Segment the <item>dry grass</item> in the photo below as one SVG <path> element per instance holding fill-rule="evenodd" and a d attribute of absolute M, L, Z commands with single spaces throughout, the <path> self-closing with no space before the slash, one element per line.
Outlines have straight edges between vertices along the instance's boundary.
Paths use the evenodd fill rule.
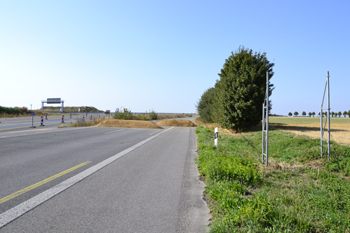
<path fill-rule="evenodd" d="M 295 121 L 293 118 L 281 118 L 282 117 L 277 118 L 271 117 L 271 122 L 275 122 L 270 124 L 271 129 L 276 129 L 285 131 L 290 132 L 297 135 L 304 135 L 308 136 L 312 138 L 320 138 L 320 127 L 319 118 L 313 119 L 308 122 L 292 122 Z M 348 118 L 332 119 L 331 117 L 331 122 L 330 126 L 331 130 L 331 141 L 334 141 L 342 145 L 350 146 L 350 121 Z M 327 139 L 327 135 L 325 131 L 324 139 Z M 290 119 L 289 122 L 291 123 L 288 123 L 288 119 Z"/>
<path fill-rule="evenodd" d="M 164 120 L 157 123 L 157 125 L 162 126 L 167 126 L 184 127 L 196 127 L 196 125 L 192 122 L 188 120 L 178 120 L 175 119 L 171 120 Z"/>
<path fill-rule="evenodd" d="M 202 122 L 200 118 L 199 117 L 195 119 L 195 124 L 198 126 L 202 126 L 209 129 L 214 130 L 217 126 L 220 133 L 221 134 L 231 135 L 233 136 L 240 135 L 238 134 L 237 133 L 237 132 L 226 129 L 221 127 L 219 124 L 215 123 L 206 123 Z M 243 132 L 242 134 L 244 134 Z"/>
<path fill-rule="evenodd" d="M 108 119 L 98 124 L 97 126 L 102 127 L 109 127 L 128 128 L 151 128 L 160 129 L 163 128 L 154 123 L 153 122 L 136 120 L 126 120 L 112 119 Z"/>
<path fill-rule="evenodd" d="M 189 117 L 189 115 L 185 114 L 156 114 L 158 115 L 158 119 L 167 119 L 176 118 L 180 118 Z"/>

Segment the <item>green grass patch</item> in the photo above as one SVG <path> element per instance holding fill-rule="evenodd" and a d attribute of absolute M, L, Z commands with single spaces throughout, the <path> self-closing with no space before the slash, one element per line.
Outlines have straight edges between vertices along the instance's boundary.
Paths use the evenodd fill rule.
<path fill-rule="evenodd" d="M 270 166 L 266 168 L 260 164 L 261 152 L 261 132 L 252 132 L 234 136 L 219 134 L 219 146 L 217 150 L 214 146 L 214 132 L 201 126 L 196 131 L 198 138 L 198 155 L 197 162 L 201 176 L 205 176 L 207 185 L 206 192 L 212 201 L 211 205 L 213 220 L 210 231 L 215 232 L 350 232 L 350 183 L 348 179 L 350 164 L 350 148 L 333 143 L 331 147 L 331 161 L 320 157 L 320 141 L 304 137 L 296 136 L 290 133 L 276 130 L 270 132 L 269 156 L 271 164 L 284 163 L 284 168 Z"/>

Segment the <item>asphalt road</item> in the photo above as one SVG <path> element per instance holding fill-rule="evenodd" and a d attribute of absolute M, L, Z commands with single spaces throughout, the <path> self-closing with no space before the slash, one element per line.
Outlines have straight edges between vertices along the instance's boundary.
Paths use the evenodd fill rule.
<path fill-rule="evenodd" d="M 0 118 L 0 133 L 2 132 L 18 130 L 26 130 L 31 129 L 32 126 L 35 126 L 37 128 L 48 128 L 57 127 L 61 125 L 62 123 L 62 116 L 48 116 L 47 121 L 44 115 L 43 120 L 43 122 L 44 126 L 40 126 L 41 124 L 41 116 L 35 116 L 34 117 L 30 117 L 8 118 Z M 70 124 L 70 123 L 75 121 L 80 118 L 81 119 L 84 115 L 85 119 L 91 119 L 91 115 L 94 118 L 103 117 L 106 115 L 104 114 L 90 114 L 86 115 L 82 114 L 78 115 L 72 115 L 72 119 L 69 114 L 61 114 L 64 115 L 64 119 L 65 125 Z"/>
<path fill-rule="evenodd" d="M 195 128 L 139 129 L 108 128 L 100 127 L 78 128 L 43 128 L 0 133 L 0 232 L 204 232 L 208 223 L 209 211 L 202 199 L 203 185 L 198 179 L 198 173 L 194 159 L 196 155 L 196 143 Z"/>

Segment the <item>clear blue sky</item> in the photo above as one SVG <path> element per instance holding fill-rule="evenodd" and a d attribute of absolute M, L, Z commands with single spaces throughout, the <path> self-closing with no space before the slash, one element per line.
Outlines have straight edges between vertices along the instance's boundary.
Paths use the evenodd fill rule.
<path fill-rule="evenodd" d="M 341 1 L 283 1 L 279 0 L 273 1 L 138 1 L 0 1 L 0 74 L 1 80 L 0 105 L 9 107 L 33 105 L 33 109 L 41 108 L 41 100 L 48 98 L 62 98 L 67 106 L 94 106 L 103 110 L 126 106 L 134 112 L 154 110 L 158 112 L 196 112 L 195 104 L 206 89 L 214 86 L 225 60 L 242 45 L 258 52 L 266 52 L 269 60 L 275 63 L 274 70 L 275 74 L 271 81 L 276 87 L 271 97 L 273 104 L 272 113 L 287 115 L 288 112 L 319 111 L 326 79 L 326 72 L 330 71 L 331 97 L 331 111 L 342 111 L 350 109 L 349 99 L 350 77 L 350 2 L 345 0 Z"/>

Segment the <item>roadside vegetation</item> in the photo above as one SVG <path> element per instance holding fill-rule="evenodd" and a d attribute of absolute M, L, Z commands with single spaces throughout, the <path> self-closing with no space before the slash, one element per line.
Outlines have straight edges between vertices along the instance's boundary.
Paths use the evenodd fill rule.
<path fill-rule="evenodd" d="M 210 199 L 209 203 L 212 213 L 213 219 L 210 232 L 350 232 L 350 184 L 349 180 L 350 170 L 350 148 L 333 143 L 330 161 L 320 157 L 320 144 L 319 139 L 312 139 L 306 136 L 299 136 L 279 130 L 270 131 L 269 158 L 269 167 L 261 166 L 261 131 L 233 134 L 219 134 L 219 145 L 217 150 L 214 146 L 214 132 L 200 125 L 196 132 L 198 136 L 198 156 L 197 161 L 200 173 L 205 179 L 207 185 L 206 194 Z"/>
<path fill-rule="evenodd" d="M 81 118 L 77 119 L 76 121 L 72 122 L 71 123 L 69 126 L 64 126 L 64 125 L 61 127 L 86 127 L 93 126 L 97 125 L 106 120 L 104 117 L 102 118 L 94 118 L 91 120 L 84 120 Z"/>
<path fill-rule="evenodd" d="M 79 108 L 81 113 L 86 112 L 103 112 L 103 111 L 96 108 L 92 106 L 65 106 L 64 109 L 65 112 L 78 112 Z M 59 112 L 61 108 L 62 107 L 45 106 L 44 109 L 44 111 L 49 112 Z"/>
<path fill-rule="evenodd" d="M 140 120 L 144 121 L 157 120 L 166 119 L 177 118 L 192 117 L 192 114 L 159 114 L 152 110 L 148 113 L 140 114 L 135 114 L 129 111 L 130 112 L 123 112 L 115 113 L 114 118 L 114 119 L 133 120 Z"/>
<path fill-rule="evenodd" d="M 226 59 L 215 86 L 205 91 L 196 105 L 200 118 L 196 120 L 198 141 L 198 155 L 197 162 L 201 178 L 206 182 L 205 199 L 210 206 L 212 217 L 210 232 L 339 232 L 350 232 L 350 136 L 349 118 L 331 118 L 331 154 L 330 159 L 320 156 L 320 119 L 314 117 L 270 117 L 269 148 L 269 166 L 267 167 L 261 163 L 262 146 L 262 134 L 261 130 L 262 108 L 266 94 L 270 96 L 274 88 L 270 80 L 267 94 L 266 90 L 266 72 L 271 79 L 274 73 L 272 69 L 274 65 L 267 60 L 266 54 L 254 53 L 250 50 L 241 47 L 227 59 Z M 214 145 L 214 127 L 219 127 L 218 149 Z M 345 112 L 332 113 L 332 116 L 350 115 Z M 317 114 L 310 111 L 309 116 L 313 116 Z M 273 107 L 270 101 L 268 112 Z M 304 110 L 300 115 L 308 115 Z M 299 116 L 299 112 L 293 112 L 295 116 Z M 293 115 L 290 111 L 289 116 Z"/>
<path fill-rule="evenodd" d="M 203 121 L 218 123 L 223 127 L 228 129 L 242 132 L 257 124 L 261 121 L 262 106 L 266 94 L 271 95 L 274 89 L 274 85 L 270 82 L 268 88 L 268 93 L 266 93 L 266 78 L 267 72 L 270 81 L 274 74 L 273 69 L 274 63 L 270 63 L 266 56 L 266 53 L 260 53 L 254 52 L 241 46 L 236 52 L 231 54 L 225 62 L 219 74 L 219 78 L 214 87 L 210 88 L 203 93 L 197 104 L 197 111 Z M 273 103 L 269 102 L 269 111 Z"/>

